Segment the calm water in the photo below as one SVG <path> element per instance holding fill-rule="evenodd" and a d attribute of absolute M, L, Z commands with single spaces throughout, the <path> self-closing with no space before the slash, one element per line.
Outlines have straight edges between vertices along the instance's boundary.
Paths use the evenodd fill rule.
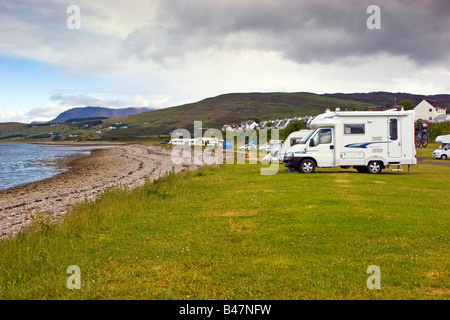
<path fill-rule="evenodd" d="M 89 155 L 91 150 L 109 148 L 113 146 L 75 146 L 24 144 L 13 144 L 0 144 L 0 190 L 16 186 L 22 184 L 36 181 L 48 178 L 67 170 L 67 168 L 61 168 L 58 164 L 58 160 L 69 156 L 78 155 Z"/>

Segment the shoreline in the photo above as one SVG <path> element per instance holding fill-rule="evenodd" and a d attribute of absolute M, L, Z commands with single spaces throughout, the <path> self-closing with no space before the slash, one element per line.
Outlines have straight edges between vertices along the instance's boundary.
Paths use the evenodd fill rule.
<path fill-rule="evenodd" d="M 52 146 L 52 145 L 59 146 L 114 146 L 127 145 L 126 143 L 120 142 L 115 142 L 117 143 L 104 141 L 104 142 L 98 141 L 100 142 L 72 142 L 74 143 L 68 142 L 21 142 L 19 143 L 24 143 L 41 145 Z"/>
<path fill-rule="evenodd" d="M 90 144 L 78 143 L 74 144 L 58 143 L 43 143 L 36 142 L 32 143 L 22 143 L 25 144 L 36 145 L 40 146 L 51 147 L 85 147 L 89 149 L 85 150 L 79 150 L 85 152 L 89 152 L 89 154 L 81 154 L 83 153 L 69 155 L 53 160 L 48 160 L 50 159 L 40 161 L 41 163 L 46 164 L 45 167 L 52 168 L 60 172 L 55 172 L 51 175 L 46 177 L 40 177 L 36 180 L 25 182 L 11 186 L 5 189 L 0 187 L 0 192 L 5 191 L 18 187 L 23 187 L 28 184 L 41 181 L 46 180 L 65 172 L 70 169 L 70 163 L 74 160 L 83 157 L 90 156 L 94 150 L 99 150 L 116 147 L 119 145 L 103 144 Z M 15 144 L 20 144 L 18 143 L 12 143 Z"/>
<path fill-rule="evenodd" d="M 127 186 L 131 189 L 144 184 L 147 177 L 152 181 L 165 175 L 173 169 L 177 172 L 196 169 L 199 165 L 187 164 L 174 165 L 171 160 L 171 149 L 166 149 L 156 146 L 134 144 L 130 145 L 120 145 L 113 148 L 92 150 L 90 155 L 76 155 L 59 160 L 68 170 L 46 179 L 17 186 L 0 191 L 0 239 L 15 235 L 32 222 L 32 216 L 44 212 L 54 222 L 62 219 L 75 203 L 85 200 L 95 200 L 98 195 L 106 189 L 119 184 Z"/>
<path fill-rule="evenodd" d="M 110 145 L 126 145 L 128 144 L 124 142 L 102 141 L 98 141 L 94 142 L 92 141 L 88 142 L 78 141 L 71 142 L 51 141 L 46 142 L 40 141 L 4 141 L 0 140 L 0 145 L 1 143 L 8 144 L 26 144 L 57 145 L 66 145 L 71 146 L 75 145 L 86 146 L 94 146 L 99 145 L 97 146 Z"/>

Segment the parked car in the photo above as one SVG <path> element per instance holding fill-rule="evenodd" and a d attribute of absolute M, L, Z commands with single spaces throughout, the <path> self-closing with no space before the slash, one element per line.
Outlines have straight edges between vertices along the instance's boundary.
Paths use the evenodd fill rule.
<path fill-rule="evenodd" d="M 450 135 L 445 135 L 441 136 L 438 136 L 435 141 L 441 144 L 438 149 L 434 150 L 432 157 L 435 158 L 445 160 L 449 158 L 450 156 Z"/>

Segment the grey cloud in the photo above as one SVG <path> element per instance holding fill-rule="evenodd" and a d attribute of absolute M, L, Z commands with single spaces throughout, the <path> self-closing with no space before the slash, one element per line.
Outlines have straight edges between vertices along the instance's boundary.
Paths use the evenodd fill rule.
<path fill-rule="evenodd" d="M 71 3 L 64 1 L 43 0 L 38 3 L 33 0 L 18 0 L 14 1 L 0 1 L 0 52 L 19 55 L 57 65 L 70 75 L 97 74 L 110 74 L 134 65 L 135 59 L 141 66 L 150 61 L 173 67 L 175 63 L 184 61 L 189 55 L 208 50 L 216 50 L 232 54 L 247 49 L 252 50 L 276 52 L 286 59 L 300 63 L 307 63 L 313 61 L 332 63 L 350 57 L 360 57 L 365 58 L 381 53 L 393 56 L 405 56 L 421 65 L 431 63 L 444 65 L 450 70 L 450 2 L 438 0 L 303 0 L 160 0 L 157 16 L 151 16 L 127 36 L 124 40 L 85 29 L 75 32 L 68 31 L 65 22 L 67 18 L 66 8 Z M 83 17 L 87 22 L 97 18 L 101 22 L 110 16 L 101 9 L 109 5 L 107 0 L 94 8 L 85 1 L 79 0 Z M 367 30 L 366 21 L 369 16 L 366 12 L 367 7 L 373 4 L 380 6 L 382 30 Z M 120 16 L 120 12 L 113 12 L 111 17 Z"/>
<path fill-rule="evenodd" d="M 130 34 L 122 44 L 122 58 L 129 58 L 132 54 L 141 60 L 153 60 L 162 63 L 175 59 L 181 59 L 188 53 L 207 48 L 222 50 L 256 49 L 279 52 L 287 58 L 300 63 L 314 61 L 331 62 L 351 56 L 365 57 L 380 53 L 398 56 L 406 56 L 420 64 L 429 63 L 439 63 L 448 65 L 448 53 L 450 49 L 450 3 L 445 1 L 410 1 L 400 0 L 394 1 L 352 0 L 330 1 L 297 1 L 291 0 L 277 1 L 245 0 L 236 1 L 166 0 L 161 2 L 158 16 L 146 25 Z M 377 4 L 381 9 L 381 30 L 368 30 L 365 24 L 369 16 L 366 11 L 370 4 Z"/>

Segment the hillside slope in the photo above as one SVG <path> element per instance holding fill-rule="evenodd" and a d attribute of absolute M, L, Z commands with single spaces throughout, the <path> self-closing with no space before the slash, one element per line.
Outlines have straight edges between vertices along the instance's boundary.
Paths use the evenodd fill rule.
<path fill-rule="evenodd" d="M 202 121 L 204 128 L 220 128 L 225 124 L 231 124 L 250 119 L 257 120 L 268 120 L 309 115 L 313 116 L 324 112 L 327 107 L 332 109 L 339 107 L 343 110 L 363 110 L 374 105 L 367 103 L 340 99 L 309 93 L 232 93 L 210 98 L 194 103 L 113 119 L 105 120 L 106 125 L 119 121 L 132 126 L 137 125 L 141 127 L 141 131 L 150 134 L 167 133 L 175 129 L 182 128 L 190 130 L 193 126 L 194 121 Z"/>

